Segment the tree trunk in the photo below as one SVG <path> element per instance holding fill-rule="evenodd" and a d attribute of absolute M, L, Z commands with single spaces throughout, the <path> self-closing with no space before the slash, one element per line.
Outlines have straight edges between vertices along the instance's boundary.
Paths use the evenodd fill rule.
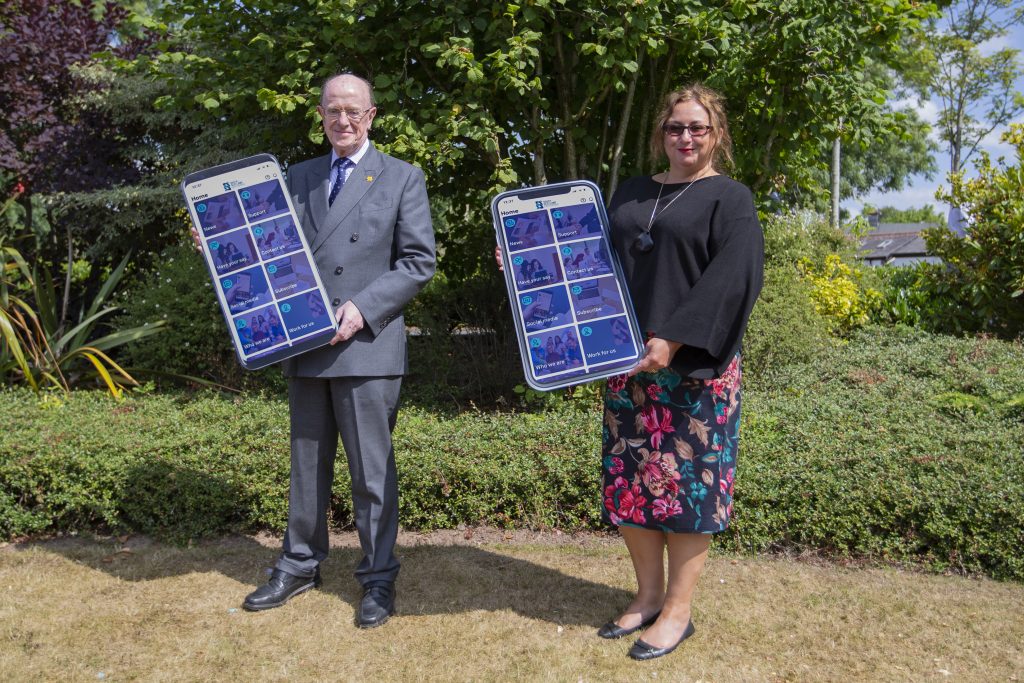
<path fill-rule="evenodd" d="M 649 62 L 649 84 L 648 95 L 645 99 L 641 113 L 637 133 L 637 139 L 635 145 L 637 157 L 635 163 L 637 170 L 642 173 L 646 162 L 648 146 L 648 131 L 653 103 L 657 101 L 658 95 L 654 91 L 658 62 L 658 58 L 652 58 Z"/>
<path fill-rule="evenodd" d="M 608 197 L 613 196 L 617 186 L 625 139 L 630 120 L 631 113 L 637 82 L 642 69 L 646 50 L 641 49 L 636 70 L 629 84 L 614 146 L 609 177 Z"/>
<path fill-rule="evenodd" d="M 833 142 L 831 172 L 831 225 L 835 228 L 839 227 L 840 215 L 840 191 L 841 169 L 841 143 L 840 134 L 837 130 L 836 136 Z M 841 132 L 843 120 L 840 117 L 838 128 Z"/>
<path fill-rule="evenodd" d="M 563 48 L 561 32 L 556 24 L 555 46 L 556 50 L 558 91 L 561 114 L 560 126 L 563 132 L 564 165 L 563 174 L 566 179 L 574 179 L 578 177 L 578 170 L 577 155 L 573 133 L 575 120 L 571 110 L 571 103 L 573 94 Z"/>
<path fill-rule="evenodd" d="M 609 94 L 603 116 L 601 120 L 602 125 L 601 128 L 602 132 L 597 159 L 597 163 L 596 184 L 600 187 L 603 178 L 605 158 L 607 153 L 608 133 L 610 126 L 610 119 L 611 109 L 614 98 L 611 94 Z"/>
<path fill-rule="evenodd" d="M 672 80 L 674 73 L 674 66 L 677 50 L 677 46 L 674 42 L 670 47 L 666 60 L 664 73 L 660 88 L 660 92 L 656 94 L 656 105 L 658 109 L 654 110 L 659 112 L 662 105 L 662 98 L 666 97 L 670 91 Z M 649 165 L 648 172 L 653 175 L 657 170 L 658 155 L 652 155 Z"/>
<path fill-rule="evenodd" d="M 540 109 L 538 105 L 534 105 L 532 109 L 531 118 L 531 126 L 534 137 L 533 172 L 535 185 L 543 185 L 547 184 L 547 179 L 545 166 L 544 147 L 544 138 L 540 132 Z"/>

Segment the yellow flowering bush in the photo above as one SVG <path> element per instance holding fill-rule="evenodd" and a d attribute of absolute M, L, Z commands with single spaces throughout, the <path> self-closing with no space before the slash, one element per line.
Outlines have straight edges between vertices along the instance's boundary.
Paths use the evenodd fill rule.
<path fill-rule="evenodd" d="M 830 321 L 835 331 L 842 333 L 847 333 L 868 323 L 871 311 L 881 303 L 882 297 L 880 292 L 864 284 L 862 270 L 845 263 L 838 254 L 828 254 L 822 265 L 816 265 L 806 258 L 799 260 L 798 267 L 803 278 L 811 284 L 811 297 L 817 312 Z"/>

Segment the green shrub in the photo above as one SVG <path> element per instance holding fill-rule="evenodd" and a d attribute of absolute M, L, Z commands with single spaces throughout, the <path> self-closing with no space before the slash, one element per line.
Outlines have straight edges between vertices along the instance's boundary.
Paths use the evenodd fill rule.
<path fill-rule="evenodd" d="M 809 362 L 768 367 L 763 384 L 746 390 L 734 523 L 719 541 L 747 551 L 782 549 L 881 559 L 1024 580 L 1024 359 L 1024 346 L 988 339 L 955 339 L 904 328 L 868 328 Z M 69 530 L 136 530 L 177 540 L 233 530 L 283 529 L 286 521 L 289 459 L 287 407 L 283 399 L 249 395 L 133 393 L 120 404 L 97 392 L 75 392 L 65 399 L 41 401 L 26 389 L 0 392 L 6 429 L 0 435 L 0 535 L 7 538 Z M 544 413 L 479 412 L 441 413 L 414 406 L 401 411 L 395 438 L 401 490 L 400 515 L 405 528 L 426 529 L 471 524 L 574 530 L 599 527 L 599 411 L 565 403 Z M 351 523 L 348 469 L 339 462 L 330 509 L 334 526 Z"/>
<path fill-rule="evenodd" d="M 750 386 L 759 386 L 769 369 L 787 364 L 807 362 L 817 357 L 834 343 L 830 333 L 830 323 L 814 307 L 811 285 L 799 276 L 795 268 L 787 263 L 766 267 L 763 290 L 750 318 L 744 341 L 744 376 Z"/>
<path fill-rule="evenodd" d="M 931 305 L 927 321 L 931 328 L 954 333 L 985 331 L 1010 339 L 1024 335 L 1024 124 L 1014 124 L 1001 138 L 1015 149 L 1016 165 L 1009 165 L 1002 160 L 994 167 L 987 154 L 982 153 L 977 164 L 977 177 L 969 180 L 962 174 L 953 175 L 949 192 L 941 190 L 939 199 L 960 207 L 969 220 L 962 238 L 945 227 L 924 230 L 928 252 L 942 259 L 943 263 L 922 265 L 921 285 Z"/>
<path fill-rule="evenodd" d="M 869 314 L 877 305 L 879 294 L 871 286 L 870 270 L 856 259 L 858 245 L 855 237 L 831 226 L 825 216 L 809 210 L 765 217 L 764 221 L 766 278 L 762 299 L 774 302 L 774 307 L 781 313 L 780 307 L 801 326 L 823 322 L 836 334 L 845 335 L 869 321 Z M 796 271 L 808 287 L 797 287 L 786 270 Z M 783 324 L 785 319 L 776 314 L 771 317 Z M 781 286 L 784 291 L 772 292 L 774 286 Z M 815 346 L 818 335 L 814 334 L 810 342 Z"/>
<path fill-rule="evenodd" d="M 887 265 L 873 268 L 874 281 L 880 293 L 879 301 L 870 313 L 872 323 L 892 325 L 922 326 L 929 307 L 929 300 L 920 285 L 922 274 L 921 264 L 902 266 Z"/>
<path fill-rule="evenodd" d="M 207 269 L 193 247 L 189 244 L 170 247 L 161 254 L 153 268 L 137 274 L 121 301 L 124 311 L 118 321 L 121 326 L 143 325 L 150 321 L 163 320 L 168 324 L 162 334 L 140 340 L 127 346 L 124 354 L 126 363 L 134 368 L 162 373 L 192 376 L 232 387 L 261 388 L 284 392 L 284 382 L 277 366 L 254 372 L 245 370 L 239 363 L 211 284 Z"/>
<path fill-rule="evenodd" d="M 845 258 L 854 256 L 857 244 L 841 230 L 832 227 L 824 215 L 809 211 L 798 211 L 784 214 L 764 216 L 762 222 L 765 241 L 765 253 L 766 267 L 786 265 L 793 266 L 805 260 L 815 263 L 822 263 L 829 254 L 840 254 Z"/>
<path fill-rule="evenodd" d="M 1003 578 L 1024 579 L 1024 559 L 1018 550 L 1024 546 L 1024 425 L 1019 407 L 1024 393 L 1024 347 L 986 339 L 970 340 L 937 336 L 904 327 L 875 328 L 860 332 L 846 345 L 830 352 L 814 363 L 776 368 L 763 391 L 747 395 L 740 472 L 736 484 L 738 515 L 732 530 L 736 546 L 747 549 L 788 548 L 897 560 L 915 559 L 936 568 L 984 572 Z"/>
<path fill-rule="evenodd" d="M 454 285 L 439 273 L 406 308 L 406 322 L 417 331 L 409 340 L 409 358 L 410 370 L 403 387 L 407 397 L 441 404 L 445 402 L 463 407 L 509 404 L 515 385 L 523 381 L 523 374 L 511 316 L 497 268 Z"/>

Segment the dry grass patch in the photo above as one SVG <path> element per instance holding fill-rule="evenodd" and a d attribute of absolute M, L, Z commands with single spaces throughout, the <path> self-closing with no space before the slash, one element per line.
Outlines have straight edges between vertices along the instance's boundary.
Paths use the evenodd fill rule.
<path fill-rule="evenodd" d="M 695 610 L 696 635 L 676 653 L 651 663 L 634 663 L 625 656 L 632 639 L 608 643 L 596 637 L 595 630 L 627 602 L 632 588 L 628 558 L 620 544 L 600 536 L 576 538 L 546 534 L 477 534 L 469 539 L 451 534 L 402 535 L 403 570 L 398 585 L 399 615 L 383 628 L 361 632 L 351 624 L 359 590 L 351 576 L 357 553 L 352 535 L 339 535 L 331 558 L 323 567 L 325 587 L 270 612 L 251 614 L 238 609 L 243 596 L 260 582 L 278 552 L 276 538 L 233 537 L 190 548 L 169 547 L 143 539 L 65 540 L 0 547 L 0 668 L 6 680 L 104 680 L 314 680 L 605 680 L 806 681 L 895 680 L 1024 681 L 1024 585 L 877 569 L 856 569 L 771 558 L 716 556 L 710 560 Z"/>

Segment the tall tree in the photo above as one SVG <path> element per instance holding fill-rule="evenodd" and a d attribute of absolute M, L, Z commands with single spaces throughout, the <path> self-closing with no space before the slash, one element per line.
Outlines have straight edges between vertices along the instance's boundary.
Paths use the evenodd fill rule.
<path fill-rule="evenodd" d="M 939 120 L 940 134 L 949 147 L 949 168 L 952 173 L 960 172 L 986 136 L 1011 121 L 1024 110 L 1024 96 L 1015 90 L 1014 83 L 1024 72 L 1019 57 L 1020 49 L 1004 47 L 986 55 L 982 49 L 985 43 L 1005 37 L 1011 27 L 1024 22 L 1024 5 L 1017 0 L 961 0 L 950 7 L 941 21 L 934 24 L 928 44 L 935 58 L 927 89 L 942 102 Z"/>

